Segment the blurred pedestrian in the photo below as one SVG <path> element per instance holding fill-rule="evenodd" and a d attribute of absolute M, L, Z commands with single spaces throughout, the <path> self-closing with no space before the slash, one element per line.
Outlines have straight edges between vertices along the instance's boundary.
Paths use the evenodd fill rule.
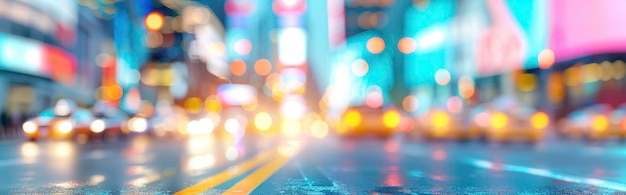
<path fill-rule="evenodd" d="M 7 133 L 8 133 L 9 125 L 9 120 L 8 113 L 6 109 L 4 109 L 0 115 L 0 137 L 6 137 Z"/>

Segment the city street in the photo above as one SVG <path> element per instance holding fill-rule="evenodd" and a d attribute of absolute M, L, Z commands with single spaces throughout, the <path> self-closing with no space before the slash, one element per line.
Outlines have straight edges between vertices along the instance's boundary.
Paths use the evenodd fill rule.
<path fill-rule="evenodd" d="M 329 135 L 326 139 L 300 138 L 248 138 L 237 143 L 214 137 L 201 137 L 183 140 L 162 140 L 146 137 L 133 137 L 116 141 L 91 142 L 79 144 L 72 141 L 48 140 L 29 142 L 20 139 L 0 141 L 0 174 L 4 180 L 0 184 L 0 194 L 94 194 L 152 194 L 195 193 L 212 194 L 249 192 L 256 194 L 456 194 L 462 193 L 497 194 L 527 193 L 552 194 L 591 194 L 624 193 L 626 189 L 626 170 L 623 165 L 626 155 L 625 144 L 615 140 L 593 143 L 557 138 L 549 138 L 537 144 L 516 143 L 498 144 L 479 141 L 455 142 L 431 142 L 399 136 L 386 140 L 370 138 L 339 139 Z"/>

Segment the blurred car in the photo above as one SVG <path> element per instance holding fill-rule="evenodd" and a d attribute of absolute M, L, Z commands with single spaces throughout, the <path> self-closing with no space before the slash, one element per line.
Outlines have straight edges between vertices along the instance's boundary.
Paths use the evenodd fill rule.
<path fill-rule="evenodd" d="M 49 108 L 40 113 L 38 116 L 23 123 L 22 128 L 26 137 L 32 141 L 42 138 L 69 139 L 73 138 L 76 132 L 90 131 L 90 127 L 91 123 L 94 119 L 93 115 L 88 110 L 82 109 L 77 109 L 65 115 L 54 111 L 56 110 Z"/>
<path fill-rule="evenodd" d="M 440 109 L 432 109 L 420 117 L 418 117 L 418 122 L 416 129 L 425 139 L 434 140 L 462 140 L 475 139 L 481 137 L 481 126 L 475 123 L 469 111 L 460 112 L 456 114 L 454 114 L 446 110 Z"/>
<path fill-rule="evenodd" d="M 168 106 L 161 109 L 163 110 L 148 120 L 148 123 L 151 124 L 152 128 L 150 132 L 153 135 L 160 138 L 180 138 L 188 136 L 187 127 L 189 123 L 189 118 L 183 108 L 178 107 L 174 106 Z"/>
<path fill-rule="evenodd" d="M 559 120 L 558 126 L 559 132 L 567 136 L 575 138 L 581 138 L 579 137 L 595 140 L 611 137 L 616 137 L 622 139 L 626 139 L 626 105 L 622 105 L 616 109 L 612 109 L 609 105 L 603 104 L 598 104 L 569 113 L 565 118 Z"/>
<path fill-rule="evenodd" d="M 188 119 L 184 120 L 186 123 L 184 129 L 185 129 L 184 134 L 180 134 L 183 136 L 196 136 L 207 135 L 211 134 L 214 130 L 217 122 L 219 124 L 219 117 L 218 113 L 201 111 L 193 114 L 187 112 Z"/>
<path fill-rule="evenodd" d="M 130 114 L 117 108 L 109 106 L 103 105 L 96 105 L 92 110 L 95 118 L 90 124 L 90 128 L 86 130 L 77 131 L 77 136 L 84 136 L 88 138 L 94 139 L 111 138 L 116 138 L 124 135 L 128 133 L 124 131 L 124 126 L 127 126 Z"/>
<path fill-rule="evenodd" d="M 394 108 L 390 106 L 383 106 L 375 108 L 363 105 L 358 106 L 351 106 L 342 114 L 341 119 L 337 125 L 336 130 L 339 136 L 345 137 L 358 136 L 372 135 L 383 138 L 387 138 L 393 135 L 400 122 L 401 117 L 399 112 Z"/>
<path fill-rule="evenodd" d="M 475 119 L 477 124 L 482 127 L 484 137 L 490 141 L 498 142 L 519 141 L 536 142 L 542 139 L 548 126 L 550 125 L 550 117 L 545 112 L 539 111 L 532 107 L 523 105 L 519 101 L 515 96 L 504 95 L 498 97 L 491 102 L 481 106 L 484 110 L 477 114 L 476 113 Z"/>
<path fill-rule="evenodd" d="M 550 122 L 549 116 L 545 113 L 534 109 L 530 107 L 525 107 L 521 106 L 513 110 L 494 110 L 485 112 L 485 120 L 488 120 L 488 124 L 484 132 L 486 139 L 490 141 L 503 142 L 515 140 L 519 140 L 531 142 L 537 142 L 543 137 Z"/>

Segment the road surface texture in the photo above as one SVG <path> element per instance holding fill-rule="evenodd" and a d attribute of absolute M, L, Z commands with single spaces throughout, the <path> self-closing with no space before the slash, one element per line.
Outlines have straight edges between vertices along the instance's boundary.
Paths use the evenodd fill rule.
<path fill-rule="evenodd" d="M 0 141 L 0 194 L 176 194 L 211 194 L 234 193 L 269 194 L 503 194 L 520 193 L 543 194 L 601 194 L 626 192 L 626 145 L 618 141 L 591 143 L 578 140 L 552 139 L 535 144 L 518 143 L 496 144 L 478 141 L 456 142 L 429 142 L 397 136 L 387 140 L 371 138 L 340 139 L 330 136 L 324 139 L 302 138 L 248 138 L 237 141 L 214 137 L 203 137 L 181 140 L 161 140 L 145 137 L 136 137 L 115 141 L 89 142 L 81 145 L 72 141 L 48 140 L 29 142 L 21 139 Z"/>

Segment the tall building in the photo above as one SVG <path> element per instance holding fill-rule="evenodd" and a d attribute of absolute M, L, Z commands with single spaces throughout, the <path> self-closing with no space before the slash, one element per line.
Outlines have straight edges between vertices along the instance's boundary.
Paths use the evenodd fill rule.
<path fill-rule="evenodd" d="M 97 79 L 102 71 L 95 64 L 95 57 L 99 52 L 104 30 L 101 23 L 92 13 L 71 0 L 50 1 L 42 0 L 24 1 L 0 0 L 0 93 L 5 95 L 0 96 L 0 110 L 10 113 L 24 113 L 33 114 L 51 106 L 56 99 L 63 98 L 73 99 L 80 105 L 90 105 L 93 101 L 93 92 L 99 84 Z"/>

